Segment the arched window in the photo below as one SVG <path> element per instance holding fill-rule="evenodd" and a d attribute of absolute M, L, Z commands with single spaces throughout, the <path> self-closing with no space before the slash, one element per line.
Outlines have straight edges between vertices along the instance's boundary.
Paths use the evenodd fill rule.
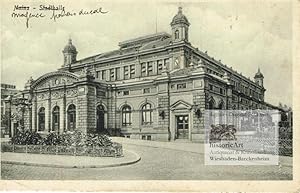
<path fill-rule="evenodd" d="M 45 109 L 46 108 L 42 107 L 39 109 L 38 116 L 38 131 L 45 131 Z"/>
<path fill-rule="evenodd" d="M 220 101 L 218 105 L 218 109 L 220 110 L 218 113 L 219 120 L 219 124 L 224 124 L 225 119 L 225 115 L 223 110 L 224 106 L 224 102 L 222 101 Z"/>
<path fill-rule="evenodd" d="M 68 108 L 67 112 L 68 122 L 68 131 L 74 131 L 76 128 L 76 108 L 74 104 L 71 104 Z"/>
<path fill-rule="evenodd" d="M 58 131 L 59 129 L 60 120 L 58 119 L 60 119 L 60 115 L 59 110 L 60 110 L 58 106 L 56 106 L 53 108 L 52 115 L 52 130 L 54 131 Z"/>
<path fill-rule="evenodd" d="M 179 30 L 176 30 L 175 33 L 175 39 L 179 39 Z"/>
<path fill-rule="evenodd" d="M 215 102 L 213 98 L 211 98 L 208 105 L 208 109 L 214 109 L 215 107 Z"/>
<path fill-rule="evenodd" d="M 211 124 L 215 124 L 215 112 L 211 111 L 207 111 L 209 112 L 209 123 Z M 208 105 L 208 109 L 210 110 L 215 109 L 215 102 L 212 96 L 209 100 Z"/>
<path fill-rule="evenodd" d="M 152 118 L 152 114 L 153 110 L 152 109 L 151 104 L 147 103 L 142 107 L 142 125 L 151 125 L 153 121 Z"/>
<path fill-rule="evenodd" d="M 131 112 L 131 107 L 127 105 L 125 105 L 122 109 L 122 125 L 124 126 L 128 126 L 132 124 L 131 121 L 131 114 L 132 110 Z"/>
<path fill-rule="evenodd" d="M 218 106 L 218 109 L 222 110 L 224 107 L 224 103 L 225 102 L 221 101 Z"/>

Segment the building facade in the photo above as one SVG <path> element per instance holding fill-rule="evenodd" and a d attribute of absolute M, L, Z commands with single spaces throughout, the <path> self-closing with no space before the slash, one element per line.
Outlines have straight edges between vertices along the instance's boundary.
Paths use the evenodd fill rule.
<path fill-rule="evenodd" d="M 173 18 L 170 24 L 171 35 L 164 32 L 124 41 L 119 43 L 119 49 L 78 60 L 76 48 L 70 40 L 63 50 L 64 63 L 57 71 L 48 73 L 34 80 L 31 78 L 26 84 L 23 94 L 30 104 L 24 113 L 24 128 L 33 130 L 41 133 L 73 131 L 77 129 L 87 132 L 99 132 L 118 133 L 126 137 L 150 140 L 168 140 L 185 139 L 195 141 L 200 141 L 204 139 L 204 109 L 269 109 L 273 107 L 264 101 L 265 90 L 263 81 L 264 77 L 260 70 L 254 75 L 254 80 L 245 77 L 192 45 L 189 40 L 189 29 L 190 23 L 180 7 L 178 12 Z"/>

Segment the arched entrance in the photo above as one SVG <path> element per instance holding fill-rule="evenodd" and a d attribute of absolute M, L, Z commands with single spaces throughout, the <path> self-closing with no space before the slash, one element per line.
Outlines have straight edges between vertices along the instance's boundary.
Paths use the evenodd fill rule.
<path fill-rule="evenodd" d="M 105 109 L 103 105 L 98 105 L 97 107 L 96 120 L 97 118 L 96 123 L 97 123 L 96 132 L 98 132 L 99 133 L 104 131 L 105 129 Z"/>
<path fill-rule="evenodd" d="M 74 131 L 76 128 L 76 106 L 73 104 L 71 104 L 68 108 L 67 112 L 68 124 L 68 131 Z"/>
<path fill-rule="evenodd" d="M 55 131 L 59 131 L 59 124 L 60 126 L 59 118 L 60 120 L 59 108 L 60 107 L 56 106 L 53 108 L 52 117 L 52 130 Z"/>

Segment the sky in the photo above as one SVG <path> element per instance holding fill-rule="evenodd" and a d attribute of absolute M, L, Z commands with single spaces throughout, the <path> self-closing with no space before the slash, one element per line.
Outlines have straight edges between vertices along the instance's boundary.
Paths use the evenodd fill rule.
<path fill-rule="evenodd" d="M 4 83 L 15 84 L 18 89 L 23 89 L 26 82 L 31 76 L 35 79 L 48 72 L 57 70 L 63 63 L 63 56 L 62 51 L 70 36 L 78 51 L 77 59 L 83 58 L 118 48 L 118 42 L 158 32 L 171 32 L 170 23 L 180 6 L 191 24 L 189 30 L 189 39 L 193 46 L 207 52 L 211 56 L 246 76 L 252 79 L 259 68 L 264 75 L 264 85 L 266 89 L 265 101 L 276 105 L 280 102 L 292 106 L 292 3 L 288 1 L 235 1 L 231 0 L 221 1 L 158 1 L 152 0 L 132 1 L 97 0 L 77 1 L 52 1 L 48 3 L 34 0 L 28 1 L 13 1 L 3 0 L 1 7 L 1 80 Z M 63 5 L 66 11 L 78 13 L 76 16 L 59 18 L 55 21 L 51 19 L 52 11 L 38 11 L 39 5 Z M 22 13 L 27 11 L 14 10 L 15 5 L 29 6 L 29 12 L 45 14 L 43 18 L 30 18 L 27 29 L 25 18 L 13 18 L 11 13 Z M 79 16 L 78 12 L 82 9 L 86 11 L 101 8 L 108 13 Z"/>

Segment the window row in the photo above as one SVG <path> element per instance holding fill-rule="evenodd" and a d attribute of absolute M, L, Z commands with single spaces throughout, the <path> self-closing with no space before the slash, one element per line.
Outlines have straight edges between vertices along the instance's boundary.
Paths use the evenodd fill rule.
<path fill-rule="evenodd" d="M 153 109 L 151 104 L 150 103 L 146 103 L 146 104 L 142 106 L 141 111 L 141 121 L 142 125 L 151 125 L 153 122 Z M 122 117 L 122 126 L 128 126 L 132 125 L 132 108 L 128 105 L 124 105 L 126 106 L 123 106 L 121 111 Z"/>
<path fill-rule="evenodd" d="M 118 91 L 118 96 L 126 96 L 130 95 L 131 91 L 130 93 L 130 90 L 126 90 L 122 91 Z M 149 88 L 144 88 L 143 90 L 142 88 L 142 93 L 145 94 L 151 93 L 151 89 Z M 137 90 L 132 90 L 135 91 Z M 139 92 L 138 94 L 140 94 Z"/>
<path fill-rule="evenodd" d="M 235 89 L 239 90 L 243 93 L 247 95 L 250 95 L 257 99 L 262 99 L 262 94 L 254 89 L 252 89 L 247 86 L 242 84 L 235 81 L 233 81 L 233 85 Z"/>
<path fill-rule="evenodd" d="M 209 90 L 216 92 L 223 95 L 225 94 L 225 89 L 223 88 L 218 87 L 211 84 L 209 84 Z"/>
<path fill-rule="evenodd" d="M 119 67 L 98 71 L 96 73 L 96 78 L 102 80 L 110 81 L 123 80 L 132 79 L 136 77 L 136 67 L 133 63 L 133 65 L 123 66 L 124 67 Z M 141 77 L 143 77 L 155 75 L 160 75 L 162 72 L 164 68 L 169 66 L 169 59 L 163 59 L 159 60 L 146 62 L 142 62 L 140 65 L 140 73 Z"/>
<path fill-rule="evenodd" d="M 67 131 L 74 131 L 76 128 L 76 108 L 74 104 L 70 104 L 67 110 Z M 52 119 L 51 131 L 58 131 L 60 127 L 60 108 L 57 106 L 55 106 L 52 111 Z M 43 107 L 41 107 L 38 112 L 38 131 L 45 131 L 46 127 L 45 122 L 46 122 L 45 113 L 45 108 Z"/>
<path fill-rule="evenodd" d="M 173 89 L 181 90 L 182 89 L 186 89 L 187 87 L 187 83 L 180 83 L 178 84 L 171 84 L 170 88 Z"/>
<path fill-rule="evenodd" d="M 151 125 L 153 122 L 153 109 L 151 103 L 147 103 L 141 107 L 141 121 L 142 125 Z M 67 112 L 67 131 L 74 131 L 76 128 L 76 108 L 73 104 L 68 107 Z M 122 125 L 125 126 L 130 126 L 132 123 L 132 109 L 129 105 L 125 105 L 122 109 Z M 52 111 L 52 122 L 51 131 L 58 131 L 60 127 L 60 108 L 57 106 L 55 106 Z M 46 129 L 46 122 L 45 109 L 46 108 L 42 107 L 39 109 L 38 116 L 38 131 L 45 131 Z"/>

